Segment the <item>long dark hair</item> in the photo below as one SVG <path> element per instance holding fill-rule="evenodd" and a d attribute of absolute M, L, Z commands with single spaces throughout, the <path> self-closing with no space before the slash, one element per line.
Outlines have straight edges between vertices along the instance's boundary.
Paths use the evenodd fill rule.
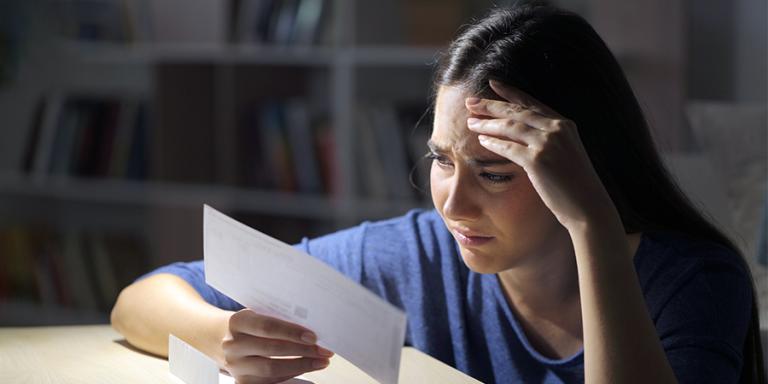
<path fill-rule="evenodd" d="M 496 8 L 478 22 L 466 26 L 438 61 L 433 93 L 441 86 L 462 85 L 474 94 L 489 98 L 500 98 L 488 87 L 488 80 L 494 79 L 521 89 L 576 123 L 582 141 L 596 171 L 618 210 L 627 233 L 650 231 L 672 231 L 717 242 L 742 255 L 732 241 L 699 213 L 680 190 L 663 165 L 652 140 L 646 119 L 618 62 L 600 37 L 583 18 L 571 12 L 561 10 L 543 2 L 535 2 L 508 8 Z M 742 382 L 763 383 L 765 378 L 756 301 L 753 281 L 752 320 L 744 346 Z M 748 276 L 749 269 L 741 257 Z"/>

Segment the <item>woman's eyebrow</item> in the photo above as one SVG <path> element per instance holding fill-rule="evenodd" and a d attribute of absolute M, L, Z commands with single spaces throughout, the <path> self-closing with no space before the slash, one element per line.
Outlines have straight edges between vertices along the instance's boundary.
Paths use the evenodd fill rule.
<path fill-rule="evenodd" d="M 504 165 L 513 164 L 510 160 L 505 158 L 491 159 L 481 159 L 475 158 L 468 161 L 471 165 L 478 167 L 484 167 L 498 165 Z"/>
<path fill-rule="evenodd" d="M 491 159 L 483 158 L 473 158 L 468 160 L 469 164 L 476 167 L 484 167 L 498 165 L 506 165 L 513 163 L 509 159 L 503 158 L 495 158 Z M 431 140 L 427 141 L 427 146 L 431 152 L 438 153 L 447 153 L 451 151 L 444 146 L 443 146 Z"/>
<path fill-rule="evenodd" d="M 427 141 L 427 146 L 430 151 L 438 153 L 445 153 L 450 151 L 446 148 L 447 147 L 441 146 L 430 139 L 430 140 Z"/>

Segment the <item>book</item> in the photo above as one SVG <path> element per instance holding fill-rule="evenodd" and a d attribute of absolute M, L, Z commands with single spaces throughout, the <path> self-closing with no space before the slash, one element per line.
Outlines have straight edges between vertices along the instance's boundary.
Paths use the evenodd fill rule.
<path fill-rule="evenodd" d="M 300 0 L 296 12 L 296 18 L 292 42 L 295 45 L 312 45 L 320 42 L 323 18 L 327 9 L 327 5 L 325 0 Z"/>
<path fill-rule="evenodd" d="M 279 102 L 266 102 L 262 107 L 260 126 L 261 137 L 260 141 L 262 145 L 261 150 L 264 155 L 264 159 L 269 173 L 272 177 L 271 184 L 274 188 L 282 191 L 291 192 L 296 190 L 296 186 L 295 173 L 291 157 L 291 149 L 288 143 L 284 108 Z"/>
<path fill-rule="evenodd" d="M 32 170 L 34 178 L 39 181 L 47 177 L 50 167 L 52 148 L 56 140 L 57 130 L 61 120 L 65 97 L 62 92 L 53 92 L 45 98 L 46 105 L 44 109 L 38 142 L 34 146 L 35 150 L 34 159 L 32 163 Z"/>
<path fill-rule="evenodd" d="M 330 12 L 326 0 L 240 0 L 235 2 L 235 12 L 233 32 L 234 41 L 245 43 L 263 43 L 285 46 L 299 45 L 304 46 L 320 43 L 324 32 L 324 19 L 329 17 Z"/>
<path fill-rule="evenodd" d="M 83 135 L 83 131 L 89 124 L 89 116 L 85 110 L 86 107 L 83 101 L 75 99 L 69 99 L 65 101 L 61 115 L 55 129 L 55 137 L 50 150 L 49 163 L 46 171 L 52 175 L 65 175 L 69 173 L 74 169 L 79 153 L 79 148 Z"/>
<path fill-rule="evenodd" d="M 318 193 L 322 192 L 322 183 L 318 168 L 318 157 L 314 145 L 314 134 L 309 113 L 308 107 L 305 102 L 298 99 L 294 99 L 285 103 L 285 112 L 287 132 L 293 160 L 294 171 L 296 176 L 296 183 L 299 191 L 307 193 Z"/>
<path fill-rule="evenodd" d="M 40 127 L 30 133 L 21 171 L 32 173 L 38 181 L 44 181 L 48 176 L 63 177 L 123 177 L 146 178 L 148 163 L 148 154 L 146 150 L 147 128 L 148 123 L 143 101 L 129 95 L 108 97 L 83 95 L 73 96 L 56 95 L 55 97 L 48 97 L 45 106 L 41 108 Z"/>
<path fill-rule="evenodd" d="M 385 198 L 388 194 L 388 188 L 385 181 L 383 161 L 383 153 L 380 153 L 381 147 L 377 144 L 373 126 L 372 116 L 367 108 L 359 108 L 355 115 L 356 130 L 358 143 L 357 147 L 357 157 L 362 160 L 356 164 L 357 171 L 358 175 L 357 180 L 357 187 L 365 196 L 377 198 Z"/>
<path fill-rule="evenodd" d="M 29 229 L 29 238 L 33 247 L 33 252 L 35 272 L 35 280 L 39 296 L 39 300 L 42 305 L 51 307 L 58 306 L 60 302 L 58 280 L 57 271 L 54 267 L 53 262 L 55 252 L 52 233 L 48 230 L 39 228 Z"/>
<path fill-rule="evenodd" d="M 107 160 L 108 168 L 105 173 L 106 177 L 117 178 L 124 177 L 125 175 L 133 141 L 134 132 L 137 128 L 139 119 L 137 118 L 139 106 L 137 100 L 128 99 L 121 101 L 120 113 L 116 123 L 114 137 L 112 144 L 111 157 Z"/>
<path fill-rule="evenodd" d="M 113 306 L 121 288 L 118 284 L 115 268 L 106 247 L 104 243 L 104 237 L 100 234 L 90 234 L 88 237 L 88 251 L 89 261 L 91 262 L 95 285 L 97 288 L 98 298 L 100 305 L 100 309 L 107 311 Z"/>
<path fill-rule="evenodd" d="M 276 9 L 271 16 L 269 31 L 267 39 L 270 43 L 274 43 L 280 45 L 289 45 L 293 40 L 293 35 L 296 21 L 297 11 L 299 0 L 280 0 Z"/>
<path fill-rule="evenodd" d="M 83 240 L 79 231 L 68 229 L 62 233 L 62 244 L 61 253 L 59 256 L 62 262 L 64 282 L 63 288 L 69 292 L 72 300 L 72 306 L 81 309 L 98 309 L 97 299 L 88 268 L 84 255 Z"/>
<path fill-rule="evenodd" d="M 21 164 L 23 173 L 28 174 L 32 174 L 34 167 L 36 150 L 40 139 L 47 103 L 45 102 L 45 98 L 41 98 L 37 103 L 32 119 L 32 123 L 27 136 Z"/>
<path fill-rule="evenodd" d="M 323 182 L 323 191 L 330 196 L 337 196 L 340 191 L 337 159 L 336 155 L 337 147 L 334 132 L 329 122 L 323 121 L 316 126 L 315 146 L 317 151 L 320 172 Z"/>
<path fill-rule="evenodd" d="M 132 136 L 130 141 L 128 161 L 124 166 L 125 178 L 136 180 L 145 180 L 149 178 L 150 166 L 152 162 L 152 152 L 150 151 L 151 141 L 151 124 L 149 120 L 149 108 L 146 103 L 142 102 L 136 106 L 134 123 L 132 125 Z"/>
<path fill-rule="evenodd" d="M 409 173 L 408 160 L 405 149 L 407 145 L 403 138 L 401 122 L 398 118 L 394 105 L 381 104 L 370 107 L 371 121 L 379 150 L 378 151 L 384 170 L 383 176 L 387 182 L 388 187 L 388 196 L 399 199 L 406 199 L 412 197 L 413 191 L 409 183 Z"/>

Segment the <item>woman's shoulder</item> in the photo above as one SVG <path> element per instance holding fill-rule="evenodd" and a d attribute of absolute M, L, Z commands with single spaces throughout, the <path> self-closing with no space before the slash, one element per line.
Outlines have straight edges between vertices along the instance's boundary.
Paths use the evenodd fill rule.
<path fill-rule="evenodd" d="M 667 268 L 701 268 L 710 265 L 729 265 L 739 268 L 745 268 L 744 262 L 738 252 L 726 245 L 716 241 L 677 232 L 663 231 L 649 231 L 643 233 L 635 258 L 635 264 L 638 269 L 653 269 L 663 266 Z"/>
<path fill-rule="evenodd" d="M 418 246 L 423 246 L 423 242 L 445 241 L 446 235 L 450 238 L 450 234 L 445 227 L 440 217 L 434 210 L 420 209 L 412 209 L 403 215 L 391 218 L 373 221 L 365 221 L 355 226 L 344 229 L 312 239 L 304 238 L 299 246 L 303 250 L 311 254 L 321 248 L 337 249 L 341 247 L 346 247 L 350 251 L 373 247 L 378 249 L 411 243 Z"/>
<path fill-rule="evenodd" d="M 432 209 L 416 208 L 418 209 L 412 209 L 400 216 L 374 221 L 367 221 L 362 224 L 369 229 L 380 230 L 384 229 L 403 230 L 439 230 L 444 227 L 443 222 L 436 210 Z"/>
<path fill-rule="evenodd" d="M 666 232 L 644 232 L 634 262 L 641 287 L 652 312 L 658 313 L 674 296 L 685 295 L 700 296 L 716 294 L 736 296 L 748 296 L 751 291 L 751 279 L 749 270 L 739 253 L 731 248 L 714 240 L 703 239 L 680 233 Z"/>
<path fill-rule="evenodd" d="M 410 240 L 417 241 L 428 239 L 433 239 L 444 238 L 450 234 L 446 228 L 440 215 L 433 209 L 412 209 L 403 215 L 387 219 L 375 221 L 366 221 L 361 226 L 365 231 L 367 237 L 372 237 L 380 239 L 385 238 L 391 238 L 396 241 Z"/>
<path fill-rule="evenodd" d="M 395 279 L 406 279 L 404 285 L 416 289 L 410 284 L 419 284 L 441 278 L 446 279 L 453 279 L 468 271 L 460 256 L 456 242 L 440 215 L 433 209 L 414 209 L 399 217 L 365 224 L 365 232 L 361 252 L 365 260 L 367 270 L 377 271 L 380 275 Z"/>

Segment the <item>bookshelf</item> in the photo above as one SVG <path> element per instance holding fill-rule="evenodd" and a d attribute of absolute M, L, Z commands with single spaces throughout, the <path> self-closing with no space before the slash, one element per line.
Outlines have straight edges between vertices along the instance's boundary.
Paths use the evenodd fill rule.
<path fill-rule="evenodd" d="M 106 274 L 120 287 L 151 268 L 175 261 L 201 258 L 201 205 L 206 202 L 254 227 L 289 243 L 368 220 L 394 216 L 416 207 L 430 207 L 428 193 L 409 186 L 411 175 L 418 187 L 426 188 L 426 167 L 418 161 L 432 116 L 427 111 L 433 62 L 460 25 L 499 2 L 460 0 L 221 0 L 56 0 L 47 2 L 14 2 L 0 6 L 4 14 L 20 15 L 10 27 L 0 22 L 0 38 L 11 38 L 11 60 L 0 65 L 0 230 L 0 325 L 104 321 L 115 292 L 102 286 Z M 62 300 L 63 288 L 42 288 L 48 280 L 72 274 L 52 269 L 78 269 L 78 262 L 86 271 L 75 272 L 82 296 L 80 303 Z M 553 2 L 585 14 L 599 1 L 572 0 Z M 62 145 L 56 134 L 64 120 L 81 131 L 69 138 L 70 146 Z M 89 145 L 83 144 L 102 130 L 114 131 Z M 97 299 L 86 299 L 85 286 L 98 293 Z M 81 121 L 107 121 L 85 129 Z M 136 139 L 141 125 L 147 136 Z M 312 163 L 317 170 L 297 169 Z M 290 173 L 291 181 L 279 178 Z"/>
<path fill-rule="evenodd" d="M 0 139 L 14 152 L 0 157 L 0 246 L 5 254 L 0 265 L 24 266 L 0 272 L 0 325 L 50 324 L 105 321 L 118 289 L 143 272 L 172 261 L 201 259 L 202 203 L 208 203 L 283 241 L 293 242 L 372 219 L 391 217 L 416 207 L 429 207 L 428 194 L 411 187 L 409 178 L 426 187 L 424 165 L 419 162 L 431 117 L 427 113 L 433 62 L 456 27 L 492 4 L 452 0 L 436 6 L 446 13 L 440 23 L 415 25 L 416 5 L 436 7 L 434 0 L 381 2 L 346 0 L 245 0 L 177 2 L 60 0 L 48 3 L 20 6 L 27 17 L 43 16 L 21 35 L 32 35 L 12 80 L 0 86 L 0 113 L 8 112 Z M 322 4 L 321 16 L 303 32 L 284 33 L 279 14 Z M 242 11 L 259 20 L 271 3 L 273 15 L 266 24 L 247 20 Z M 189 27 L 204 22 L 201 32 Z M 84 4 L 98 4 L 86 11 Z M 178 21 L 177 30 L 168 21 Z"/>

